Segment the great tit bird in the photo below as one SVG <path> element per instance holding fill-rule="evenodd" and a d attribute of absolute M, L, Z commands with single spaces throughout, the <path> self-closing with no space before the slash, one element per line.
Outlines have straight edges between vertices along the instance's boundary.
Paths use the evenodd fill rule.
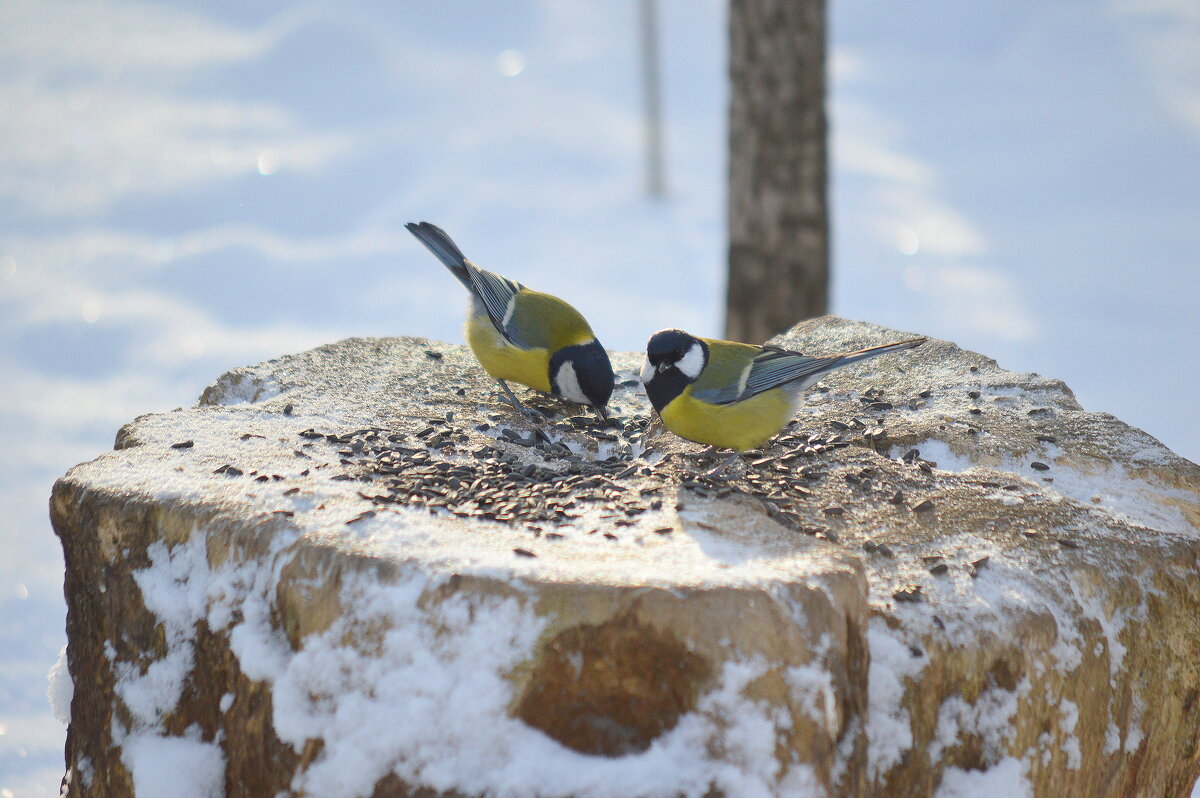
<path fill-rule="evenodd" d="M 760 346 L 696 337 L 675 328 L 657 332 L 648 340 L 646 357 L 640 375 L 650 400 L 668 430 L 688 440 L 734 451 L 728 459 L 711 472 L 715 476 L 741 452 L 760 446 L 782 429 L 795 414 L 800 395 L 828 372 L 854 362 L 919 346 L 927 339 L 921 338 L 825 357 L 813 357 L 771 346 Z"/>
<path fill-rule="evenodd" d="M 572 306 L 557 297 L 532 290 L 519 283 L 480 268 L 465 258 L 460 249 L 443 230 L 427 222 L 405 224 L 407 229 L 423 243 L 466 287 L 473 298 L 465 329 L 470 348 L 487 373 L 497 381 L 510 402 L 521 412 L 528 412 L 505 383 L 510 380 L 591 408 L 603 419 L 607 417 L 605 408 L 614 388 L 614 373 L 608 356 L 582 315 Z"/>

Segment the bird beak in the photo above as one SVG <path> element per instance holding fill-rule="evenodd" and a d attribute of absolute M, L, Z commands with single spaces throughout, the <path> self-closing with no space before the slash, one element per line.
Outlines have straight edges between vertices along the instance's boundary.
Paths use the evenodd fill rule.
<path fill-rule="evenodd" d="M 599 418 L 604 421 L 608 421 L 608 415 L 604 407 L 597 406 L 593 406 L 593 409 Z"/>

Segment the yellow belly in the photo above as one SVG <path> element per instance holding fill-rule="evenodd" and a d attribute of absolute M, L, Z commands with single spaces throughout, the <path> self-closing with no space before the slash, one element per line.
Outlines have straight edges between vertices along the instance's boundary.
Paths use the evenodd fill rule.
<path fill-rule="evenodd" d="M 545 349 L 522 349 L 511 345 L 500 334 L 486 316 L 471 316 L 467 319 L 466 334 L 470 346 L 477 359 L 489 375 L 496 379 L 516 382 L 539 391 L 550 392 L 549 370 L 550 352 Z"/>
<path fill-rule="evenodd" d="M 692 390 L 690 386 L 665 407 L 660 414 L 664 424 L 669 430 L 683 438 L 703 444 L 743 451 L 760 446 L 781 430 L 794 414 L 795 409 L 792 396 L 780 389 L 768 391 L 741 402 L 729 405 L 714 405 L 698 401 L 691 396 Z"/>

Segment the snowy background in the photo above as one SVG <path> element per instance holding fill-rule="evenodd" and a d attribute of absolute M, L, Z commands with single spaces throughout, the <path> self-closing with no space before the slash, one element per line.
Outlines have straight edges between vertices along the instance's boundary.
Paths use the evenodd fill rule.
<path fill-rule="evenodd" d="M 0 12 L 0 430 L 6 451 L 0 466 L 0 798 L 57 795 L 64 733 L 45 700 L 45 675 L 64 642 L 60 551 L 47 521 L 46 503 L 54 477 L 110 447 L 117 427 L 137 414 L 189 405 L 222 370 L 352 335 L 416 334 L 458 341 L 464 298 L 451 277 L 401 228 L 404 221 L 427 218 L 445 227 L 479 263 L 570 299 L 587 314 L 609 348 L 638 349 L 651 331 L 670 324 L 713 336 L 721 332 L 724 246 L 724 5 L 716 0 L 662 0 L 669 200 L 656 203 L 643 198 L 636 5 L 632 0 L 465 3 L 4 0 Z M 1200 317 L 1200 6 L 1189 0 L 897 4 L 873 0 L 833 4 L 832 17 L 834 312 L 949 339 L 998 358 L 1002 366 L 1064 378 L 1087 408 L 1114 413 L 1194 460 L 1200 459 L 1200 426 L 1194 421 Z"/>

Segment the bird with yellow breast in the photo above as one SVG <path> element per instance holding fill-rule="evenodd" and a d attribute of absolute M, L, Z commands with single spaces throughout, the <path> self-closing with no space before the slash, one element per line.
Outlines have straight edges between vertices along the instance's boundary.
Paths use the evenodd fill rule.
<path fill-rule="evenodd" d="M 648 340 L 646 356 L 640 375 L 648 396 L 666 428 L 682 438 L 718 448 L 733 449 L 731 456 L 708 473 L 715 477 L 743 451 L 759 447 L 781 430 L 794 416 L 801 394 L 831 370 L 870 358 L 919 346 L 927 339 L 920 338 L 824 357 L 813 357 L 772 346 L 761 346 L 697 337 L 675 328 L 657 332 Z"/>
<path fill-rule="evenodd" d="M 482 269 L 468 260 L 447 233 L 427 222 L 406 224 L 406 228 L 438 258 L 470 292 L 472 300 L 466 324 L 466 335 L 471 349 L 486 372 L 496 380 L 511 404 L 521 412 L 529 413 L 506 384 L 509 380 L 592 408 L 602 419 L 607 417 L 605 409 L 614 388 L 614 374 L 609 357 L 583 316 L 571 305 L 555 296 L 531 290 L 522 284 Z"/>

